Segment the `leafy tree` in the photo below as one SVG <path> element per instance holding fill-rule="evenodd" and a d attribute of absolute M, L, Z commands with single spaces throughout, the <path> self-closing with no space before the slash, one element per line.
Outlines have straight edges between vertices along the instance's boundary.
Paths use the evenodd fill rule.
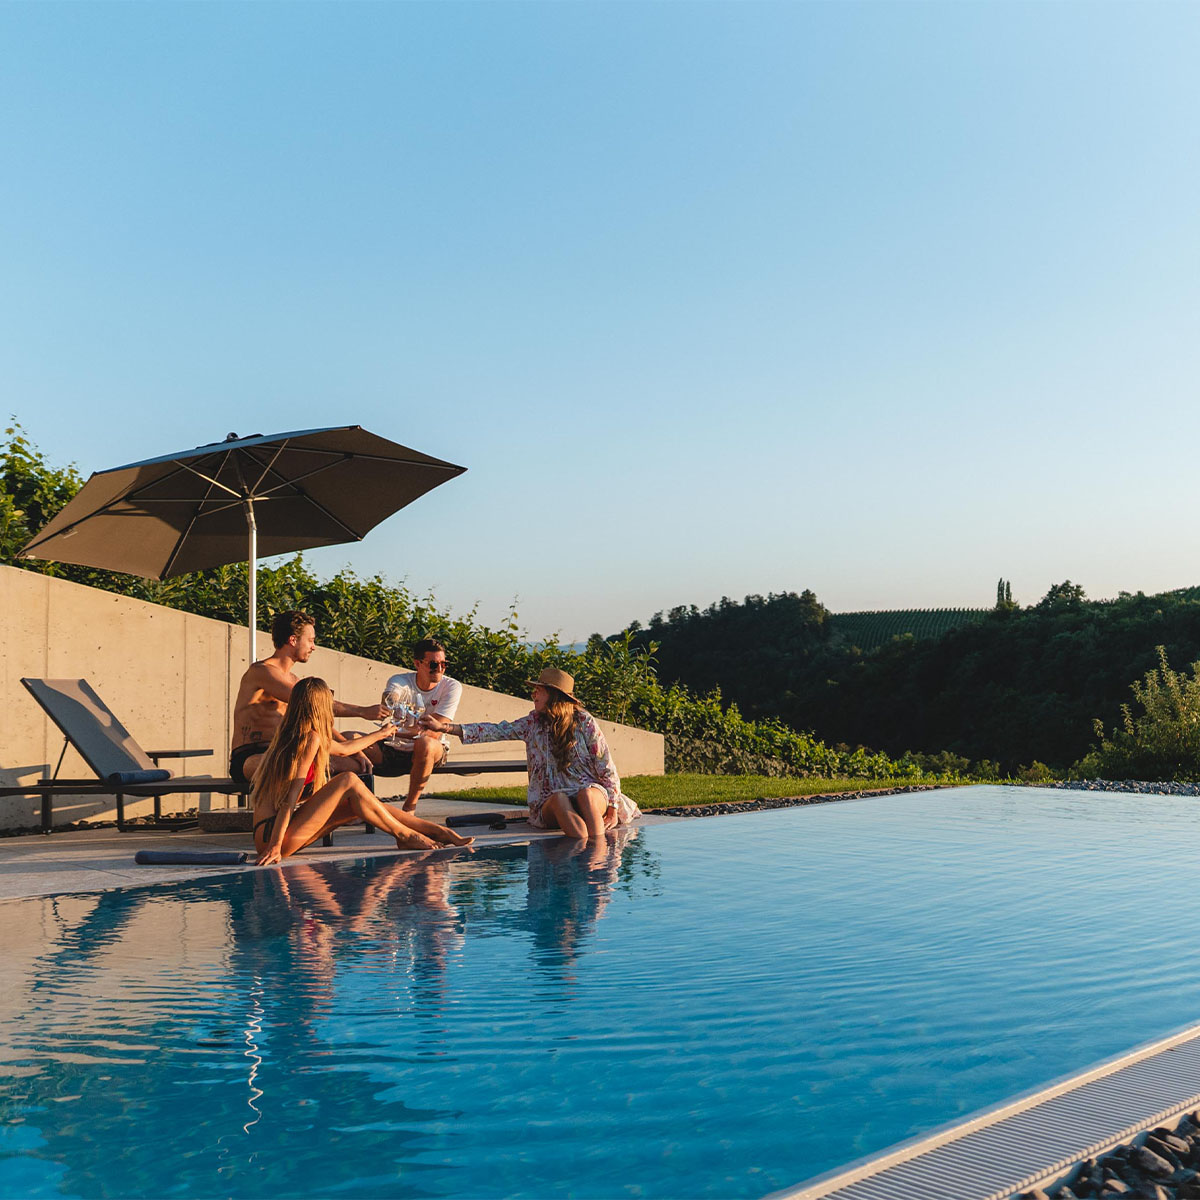
<path fill-rule="evenodd" d="M 1048 610 L 1077 607 L 1086 600 L 1084 589 L 1079 585 L 1073 584 L 1069 579 L 1062 583 L 1052 585 L 1043 599 L 1039 602 L 1038 607 Z"/>
<path fill-rule="evenodd" d="M 474 610 L 461 617 L 378 575 L 364 579 L 348 569 L 318 580 L 299 555 L 276 566 L 258 567 L 259 617 L 264 629 L 278 612 L 301 608 L 315 616 L 323 645 L 394 665 L 408 664 L 413 642 L 432 634 L 444 642 L 457 679 L 476 686 L 524 695 L 526 682 L 546 666 L 558 666 L 575 675 L 578 695 L 596 715 L 664 734 L 669 769 L 909 779 L 928 773 L 918 758 L 887 756 L 860 748 L 832 748 L 813 735 L 792 729 L 776 717 L 750 721 L 714 687 L 697 692 L 675 683 L 664 687 L 656 674 L 654 629 L 663 627 L 660 613 L 647 632 L 634 627 L 607 641 L 595 635 L 580 655 L 553 643 L 529 644 L 514 609 L 495 629 L 480 623 Z M 80 478 L 74 468 L 53 469 L 14 421 L 0 446 L 0 561 L 226 621 L 244 623 L 247 616 L 247 565 L 236 564 L 160 582 L 87 568 L 16 560 L 16 552 L 79 490 Z M 748 598 L 749 613 L 726 599 L 713 609 L 724 622 L 720 642 L 745 658 L 763 621 L 783 637 L 794 620 L 802 630 L 786 639 L 794 651 L 819 642 L 827 614 L 812 593 Z M 758 670 L 771 670 L 775 651 L 769 645 L 754 659 Z M 673 611 L 672 620 L 690 621 L 699 614 L 695 608 Z M 945 763 L 946 778 L 958 778 L 960 759 Z"/>
<path fill-rule="evenodd" d="M 75 466 L 52 468 L 38 449 L 30 441 L 14 417 L 13 424 L 4 431 L 4 441 L 0 443 L 0 557 L 5 563 L 13 562 L 17 553 L 74 495 L 83 483 Z M 61 573 L 61 564 L 29 562 L 21 564 L 48 574 Z"/>

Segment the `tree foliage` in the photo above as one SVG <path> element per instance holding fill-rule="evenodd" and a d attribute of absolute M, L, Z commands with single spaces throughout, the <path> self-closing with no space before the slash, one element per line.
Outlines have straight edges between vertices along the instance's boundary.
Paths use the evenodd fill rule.
<path fill-rule="evenodd" d="M 1011 584 L 1001 579 L 995 608 L 974 613 L 937 637 L 895 636 L 874 648 L 855 643 L 856 627 L 824 609 L 810 592 L 721 602 L 706 609 L 677 607 L 633 635 L 658 641 L 659 677 L 693 689 L 713 687 L 755 721 L 776 718 L 792 728 L 811 730 L 827 744 L 873 745 L 895 756 L 910 750 L 930 756 L 944 753 L 1009 775 L 1031 770 L 1035 762 L 1062 771 L 1088 752 L 1095 716 L 1113 726 L 1128 695 L 1128 681 L 1156 668 L 1158 645 L 1164 645 L 1172 662 L 1200 660 L 1200 588 L 1150 596 L 1124 593 L 1115 600 L 1089 601 L 1080 586 L 1068 580 L 1052 586 L 1039 602 L 1023 609 L 1011 602 Z"/>
<path fill-rule="evenodd" d="M 1136 715 L 1128 704 L 1121 705 L 1122 723 L 1106 736 L 1103 721 L 1095 720 L 1095 733 L 1099 744 L 1075 766 L 1075 775 L 1119 779 L 1182 780 L 1193 781 L 1200 778 L 1200 661 L 1193 664 L 1190 673 L 1172 671 L 1164 645 L 1157 648 L 1158 665 L 1145 673 L 1143 679 L 1130 685 L 1140 711 Z"/>
<path fill-rule="evenodd" d="M 929 773 L 931 760 L 914 755 L 898 758 L 851 747 L 830 747 L 812 735 L 795 731 L 775 716 L 751 721 L 714 686 L 661 685 L 656 667 L 657 641 L 634 630 L 607 641 L 595 634 L 580 654 L 552 643 L 529 643 L 514 611 L 496 628 L 481 623 L 474 610 L 460 616 L 380 575 L 364 579 L 349 569 L 319 580 L 300 556 L 258 568 L 259 623 L 267 629 L 275 613 L 300 608 L 313 614 L 324 646 L 398 666 L 410 663 L 412 643 L 434 635 L 444 643 L 456 677 L 467 684 L 521 695 L 544 666 L 557 666 L 575 675 L 578 696 L 599 716 L 664 734 L 669 770 L 678 770 L 910 779 Z M 238 564 L 160 581 L 48 562 L 16 560 L 16 552 L 76 493 L 82 482 L 76 469 L 51 467 L 14 421 L 0 447 L 0 561 L 221 620 L 243 623 L 247 620 L 247 566 Z M 801 597 L 771 597 L 799 616 L 803 628 L 789 645 L 797 649 L 808 642 L 807 623 L 822 624 L 824 611 L 810 592 Z M 936 769 L 955 779 L 963 760 L 947 758 Z M 757 661 L 764 671 L 772 668 L 766 653 Z M 747 635 L 756 623 L 742 622 Z"/>

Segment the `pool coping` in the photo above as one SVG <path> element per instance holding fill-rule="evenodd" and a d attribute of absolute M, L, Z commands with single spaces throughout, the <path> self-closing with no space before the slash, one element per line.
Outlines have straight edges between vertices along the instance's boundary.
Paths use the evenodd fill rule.
<path fill-rule="evenodd" d="M 137 849 L 246 850 L 252 845 L 246 833 L 215 833 L 192 830 L 165 830 L 134 826 L 122 834 L 108 825 L 62 829 L 50 834 L 32 832 L 0 838 L 0 904 L 10 900 L 97 891 L 211 877 L 234 872 L 260 869 L 253 863 L 224 866 L 135 866 L 131 860 Z M 915 792 L 974 786 L 935 784 L 821 793 L 806 796 L 776 797 L 643 811 L 634 828 L 719 816 L 734 816 L 787 808 L 867 800 Z M 295 861 L 332 861 L 421 852 L 396 850 L 386 837 L 367 834 L 356 826 L 335 832 L 333 847 L 309 846 Z M 423 799 L 419 816 L 442 822 L 447 816 L 510 809 L 519 816 L 521 808 L 496 801 L 469 801 L 434 795 Z M 543 831 L 521 821 L 512 821 L 504 832 L 493 833 L 481 827 L 470 830 L 479 848 L 561 836 L 557 831 Z M 38 871 L 39 862 L 48 864 Z"/>
<path fill-rule="evenodd" d="M 765 1196 L 762 1200 L 1005 1200 L 1046 1183 L 1061 1181 L 1078 1163 L 1133 1141 L 1138 1135 L 1200 1107 L 1200 1026 L 1198 1022 L 936 1129 Z"/>
<path fill-rule="evenodd" d="M 198 831 L 134 828 L 121 834 L 112 828 L 68 830 L 6 838 L 0 843 L 0 904 L 30 899 L 104 891 L 115 888 L 141 887 L 275 868 L 257 866 L 253 861 L 229 866 L 143 866 L 134 864 L 134 854 L 141 849 L 169 849 L 189 851 L 252 851 L 253 844 L 248 833 L 203 833 Z M 310 846 L 288 862 L 318 863 L 380 857 L 421 856 L 429 851 L 399 851 L 390 837 L 355 826 L 336 831 L 332 847 Z M 509 824 L 503 832 L 492 832 L 485 826 L 469 827 L 460 831 L 473 836 L 478 849 L 562 836 L 556 831 L 542 831 L 520 820 Z M 495 812 L 499 806 L 493 802 L 444 801 L 422 804 L 420 815 L 434 821 L 474 812 Z M 678 818 L 645 814 L 634 827 L 677 822 Z"/>

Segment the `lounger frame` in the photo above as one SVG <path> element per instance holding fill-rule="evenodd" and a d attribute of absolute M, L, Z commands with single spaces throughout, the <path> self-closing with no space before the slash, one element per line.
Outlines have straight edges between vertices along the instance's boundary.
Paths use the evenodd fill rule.
<path fill-rule="evenodd" d="M 247 789 L 229 777 L 193 776 L 176 777 L 158 783 L 126 784 L 109 783 L 108 777 L 118 771 L 156 770 L 161 760 L 213 756 L 213 749 L 173 749 L 145 752 L 85 679 L 47 679 L 21 678 L 22 684 L 64 736 L 64 744 L 52 775 L 39 779 L 36 784 L 0 787 L 0 796 L 35 796 L 41 799 L 41 833 L 52 833 L 54 798 L 59 795 L 115 797 L 119 832 L 128 829 L 124 808 L 125 797 L 154 799 L 154 824 L 175 828 L 192 820 L 162 817 L 161 800 L 163 796 L 207 792 L 238 796 L 244 804 Z M 58 773 L 68 746 L 72 745 L 95 774 L 92 778 L 59 778 Z"/>

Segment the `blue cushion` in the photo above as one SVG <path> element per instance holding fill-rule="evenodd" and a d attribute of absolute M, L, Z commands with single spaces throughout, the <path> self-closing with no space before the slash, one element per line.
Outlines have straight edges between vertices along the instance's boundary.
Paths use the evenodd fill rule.
<path fill-rule="evenodd" d="M 165 769 L 112 772 L 107 778 L 107 782 L 114 786 L 158 783 L 168 781 L 171 777 L 170 771 Z"/>
<path fill-rule="evenodd" d="M 162 851 L 140 850 L 135 855 L 135 862 L 141 865 L 162 865 L 175 864 L 198 865 L 236 865 L 244 863 L 248 860 L 248 854 L 243 852 L 215 851 Z"/>

